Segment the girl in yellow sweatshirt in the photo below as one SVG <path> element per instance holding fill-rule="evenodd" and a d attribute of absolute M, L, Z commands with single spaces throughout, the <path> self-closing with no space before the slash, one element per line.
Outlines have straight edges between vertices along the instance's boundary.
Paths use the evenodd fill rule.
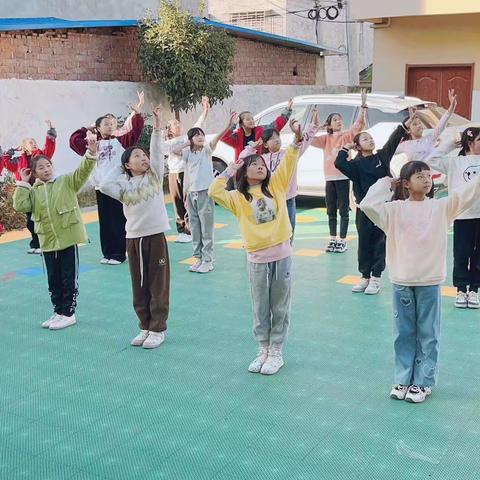
<path fill-rule="evenodd" d="M 284 160 L 272 175 L 269 171 L 262 156 L 255 153 L 248 155 L 249 150 L 242 152 L 237 160 L 212 182 L 208 194 L 219 204 L 230 211 L 237 217 L 247 254 L 248 268 L 254 315 L 253 333 L 260 346 L 259 353 L 247 369 L 252 373 L 275 374 L 283 365 L 282 348 L 286 340 L 290 316 L 291 300 L 291 291 L 292 249 L 290 241 L 292 230 L 286 207 L 286 197 L 290 182 L 295 174 L 299 156 L 299 146 L 303 139 L 299 123 L 291 120 L 290 125 L 295 135 L 294 143 L 287 149 Z M 226 191 L 228 178 L 236 174 L 236 190 Z M 253 145 L 260 146 L 261 139 Z"/>

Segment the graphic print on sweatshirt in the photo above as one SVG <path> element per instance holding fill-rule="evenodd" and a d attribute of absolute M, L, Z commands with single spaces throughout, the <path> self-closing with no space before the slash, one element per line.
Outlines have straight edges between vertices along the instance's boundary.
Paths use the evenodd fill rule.
<path fill-rule="evenodd" d="M 471 165 L 464 170 L 463 175 L 465 182 L 467 182 L 471 180 L 475 177 L 480 173 L 480 165 Z"/>
<path fill-rule="evenodd" d="M 275 219 L 275 204 L 273 199 L 265 196 L 258 199 L 253 199 L 251 203 L 253 212 L 253 216 L 256 223 L 259 224 L 267 223 Z"/>

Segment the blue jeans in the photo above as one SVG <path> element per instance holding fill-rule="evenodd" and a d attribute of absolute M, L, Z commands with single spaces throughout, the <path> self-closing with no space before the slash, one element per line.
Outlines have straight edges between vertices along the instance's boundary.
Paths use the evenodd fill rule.
<path fill-rule="evenodd" d="M 294 197 L 286 200 L 288 214 L 292 229 L 292 241 L 293 239 L 296 222 L 296 198 Z"/>
<path fill-rule="evenodd" d="M 436 384 L 438 368 L 441 304 L 440 285 L 428 286 L 416 286 L 410 287 L 393 284 L 394 332 L 395 376 L 395 383 L 406 385 L 414 384 L 425 388 Z"/>

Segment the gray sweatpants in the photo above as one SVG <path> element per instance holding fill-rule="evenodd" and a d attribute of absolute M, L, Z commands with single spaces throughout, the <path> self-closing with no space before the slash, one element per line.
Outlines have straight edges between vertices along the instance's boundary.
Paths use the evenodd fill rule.
<path fill-rule="evenodd" d="M 267 344 L 281 348 L 287 337 L 291 308 L 291 290 L 292 258 L 288 257 L 281 260 L 269 263 L 256 263 L 248 262 L 248 268 L 254 316 L 253 335 L 260 344 Z"/>
<path fill-rule="evenodd" d="M 208 189 L 196 192 L 188 192 L 187 197 L 187 208 L 191 231 L 194 257 L 208 263 L 213 262 L 213 246 L 214 224 L 214 201 L 208 195 Z"/>

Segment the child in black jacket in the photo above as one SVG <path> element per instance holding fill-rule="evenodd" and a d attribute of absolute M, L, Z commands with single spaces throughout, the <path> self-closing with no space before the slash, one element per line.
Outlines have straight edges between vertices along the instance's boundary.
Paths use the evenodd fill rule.
<path fill-rule="evenodd" d="M 411 113 L 410 118 L 396 128 L 382 149 L 374 153 L 375 143 L 371 135 L 367 132 L 361 132 L 354 137 L 353 143 L 347 145 L 339 151 L 334 166 L 352 181 L 354 195 L 358 205 L 364 197 L 370 188 L 377 180 L 386 176 L 391 176 L 390 169 L 390 162 L 406 130 L 414 117 L 414 113 Z M 362 276 L 360 283 L 352 287 L 352 292 L 373 295 L 380 292 L 380 278 L 385 266 L 385 234 L 357 207 L 356 216 L 356 224 L 358 235 L 358 260 L 359 270 Z M 350 149 L 357 150 L 357 156 L 349 161 Z"/>

